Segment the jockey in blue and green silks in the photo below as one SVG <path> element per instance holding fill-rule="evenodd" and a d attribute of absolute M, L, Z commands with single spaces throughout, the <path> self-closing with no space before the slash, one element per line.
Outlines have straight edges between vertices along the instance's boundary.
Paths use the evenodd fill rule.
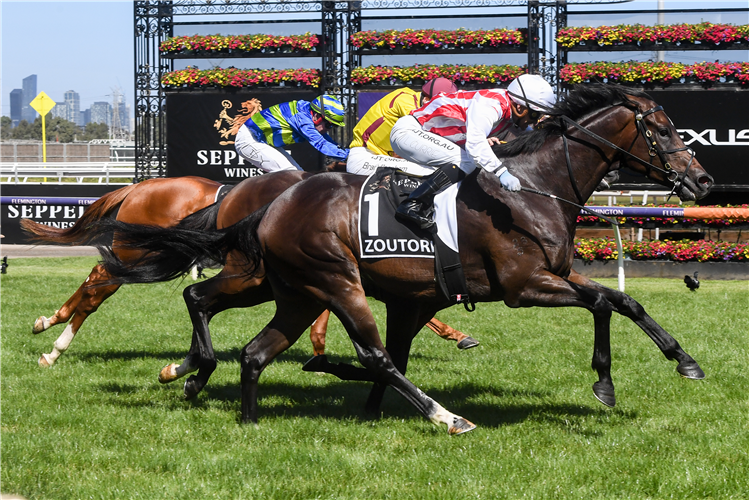
<path fill-rule="evenodd" d="M 253 114 L 238 130 L 235 141 L 235 149 L 245 160 L 266 172 L 282 170 L 303 170 L 283 147 L 290 144 L 308 142 L 320 152 L 337 160 L 345 160 L 348 155 L 348 149 L 341 149 L 326 132 L 334 126 L 344 126 L 344 108 L 340 101 L 330 95 L 321 95 L 310 102 L 302 100 L 288 102 L 279 104 Z"/>

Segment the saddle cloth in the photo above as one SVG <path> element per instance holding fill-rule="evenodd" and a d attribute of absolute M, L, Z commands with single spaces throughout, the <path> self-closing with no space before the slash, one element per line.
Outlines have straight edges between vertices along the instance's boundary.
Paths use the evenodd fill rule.
<path fill-rule="evenodd" d="M 438 231 L 436 235 L 421 229 L 400 223 L 395 218 L 395 209 L 417 187 L 421 184 L 422 179 L 406 175 L 393 169 L 379 169 L 366 179 L 362 187 L 359 200 L 359 237 L 361 258 L 375 259 L 393 257 L 434 258 L 434 245 L 432 239 L 436 236 L 449 248 L 458 252 L 457 237 L 456 197 L 460 183 L 452 186 L 435 197 L 435 218 Z"/>

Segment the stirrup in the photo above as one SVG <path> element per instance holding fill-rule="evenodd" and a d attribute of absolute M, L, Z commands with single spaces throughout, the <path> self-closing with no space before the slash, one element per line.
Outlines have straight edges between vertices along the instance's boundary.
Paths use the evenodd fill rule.
<path fill-rule="evenodd" d="M 435 224 L 434 220 L 428 217 L 432 215 L 433 210 L 429 210 L 427 214 L 423 215 L 418 210 L 413 208 L 414 203 L 411 203 L 406 206 L 406 202 L 398 206 L 395 213 L 395 218 L 404 222 L 409 222 L 417 224 L 422 229 L 428 229 L 434 226 Z"/>

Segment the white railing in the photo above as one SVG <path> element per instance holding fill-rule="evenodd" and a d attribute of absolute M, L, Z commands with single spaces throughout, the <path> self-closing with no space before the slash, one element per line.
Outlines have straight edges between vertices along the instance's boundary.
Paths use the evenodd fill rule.
<path fill-rule="evenodd" d="M 130 184 L 135 176 L 135 164 L 122 162 L 62 162 L 58 163 L 28 162 L 16 162 L 10 163 L 2 162 L 0 166 L 0 182 L 17 184 L 29 182 L 41 182 L 35 179 L 43 179 L 42 183 L 53 184 L 73 183 L 83 184 L 85 179 L 95 179 L 97 184 L 109 184 L 112 178 L 127 179 L 126 183 L 121 181 L 113 184 Z M 62 179 L 70 179 L 65 183 Z M 28 181 L 31 177 L 35 181 Z"/>
<path fill-rule="evenodd" d="M 607 191 L 598 191 L 593 193 L 589 198 L 588 203 L 592 203 L 595 198 L 607 198 L 607 206 L 611 206 L 617 204 L 617 198 L 629 198 L 629 204 L 635 204 L 635 198 L 641 198 L 641 204 L 645 205 L 649 202 L 649 198 L 652 198 L 652 203 L 657 203 L 658 197 L 663 198 L 664 202 L 668 197 L 671 191 L 633 190 L 628 190 L 618 191 L 611 190 Z M 681 205 L 681 202 L 677 196 L 673 196 L 672 201 Z"/>

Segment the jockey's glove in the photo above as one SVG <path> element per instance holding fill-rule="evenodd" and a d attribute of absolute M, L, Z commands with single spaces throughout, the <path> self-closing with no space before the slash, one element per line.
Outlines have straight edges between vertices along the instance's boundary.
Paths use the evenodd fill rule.
<path fill-rule="evenodd" d="M 512 192 L 516 192 L 521 190 L 521 185 L 519 180 L 514 176 L 504 167 L 501 167 L 497 172 L 498 177 L 501 184 L 503 188 L 507 190 Z"/>

